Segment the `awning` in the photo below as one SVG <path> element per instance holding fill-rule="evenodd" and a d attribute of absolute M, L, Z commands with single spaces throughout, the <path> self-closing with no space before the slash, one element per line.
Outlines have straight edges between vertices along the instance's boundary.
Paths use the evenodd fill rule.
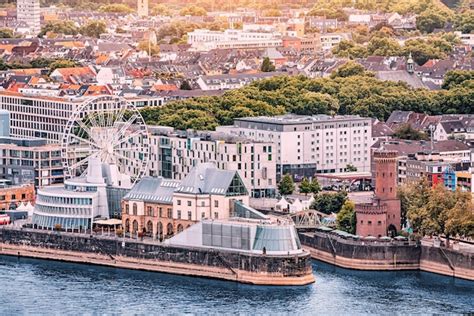
<path fill-rule="evenodd" d="M 101 225 L 107 225 L 112 226 L 121 225 L 122 223 L 123 222 L 119 219 L 117 219 L 111 218 L 113 219 L 100 220 L 94 221 L 94 224 Z"/>

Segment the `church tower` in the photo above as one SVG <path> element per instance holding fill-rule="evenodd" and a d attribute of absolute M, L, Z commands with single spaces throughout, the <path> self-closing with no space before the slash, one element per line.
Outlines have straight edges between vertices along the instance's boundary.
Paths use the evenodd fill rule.
<path fill-rule="evenodd" d="M 147 17 L 149 14 L 148 0 L 137 0 L 137 14 L 141 17 Z"/>
<path fill-rule="evenodd" d="M 407 71 L 409 74 L 413 74 L 414 72 L 414 61 L 412 57 L 412 54 L 410 53 L 408 58 L 407 61 L 406 65 L 407 67 Z"/>

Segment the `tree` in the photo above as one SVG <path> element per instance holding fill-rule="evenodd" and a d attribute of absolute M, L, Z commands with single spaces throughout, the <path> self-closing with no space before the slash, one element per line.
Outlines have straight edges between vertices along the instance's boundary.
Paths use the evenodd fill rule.
<path fill-rule="evenodd" d="M 417 130 L 413 128 L 410 124 L 406 123 L 404 124 L 403 124 L 394 132 L 393 137 L 396 138 L 407 140 L 429 140 L 428 135 L 427 135 L 423 132 Z"/>
<path fill-rule="evenodd" d="M 352 41 L 346 40 L 342 40 L 342 41 L 332 49 L 332 53 L 337 56 L 340 57 L 351 58 L 362 58 L 367 56 L 368 54 L 367 48 L 361 45 L 357 44 L 356 44 Z"/>
<path fill-rule="evenodd" d="M 361 65 L 360 64 L 353 61 L 348 61 L 348 62 L 341 66 L 335 71 L 331 74 L 331 78 L 342 77 L 347 77 L 359 75 L 365 75 L 366 73 L 365 68 Z"/>
<path fill-rule="evenodd" d="M 368 42 L 367 49 L 369 55 L 384 56 L 396 56 L 400 53 L 401 48 L 397 41 L 391 38 L 385 37 L 374 37 Z"/>
<path fill-rule="evenodd" d="M 1 28 L 0 31 L 0 38 L 14 38 L 14 34 L 12 29 L 6 28 Z"/>
<path fill-rule="evenodd" d="M 321 191 L 321 187 L 316 177 L 313 177 L 310 185 L 310 189 L 311 193 L 315 194 L 316 195 Z"/>
<path fill-rule="evenodd" d="M 151 56 L 158 56 L 160 52 L 160 49 L 158 45 L 154 44 L 153 44 L 149 41 L 145 40 L 140 42 L 139 43 L 137 47 L 138 50 L 143 51 L 145 52 Z"/>
<path fill-rule="evenodd" d="M 151 13 L 152 15 L 161 16 L 171 16 L 171 12 L 169 8 L 163 4 L 159 3 L 161 4 L 157 4 L 152 8 Z"/>
<path fill-rule="evenodd" d="M 91 21 L 90 21 L 82 27 L 81 27 L 79 32 L 83 35 L 92 37 L 99 38 L 101 34 L 106 33 L 106 26 L 105 22 L 101 21 L 93 20 Z"/>
<path fill-rule="evenodd" d="M 299 186 L 299 189 L 300 193 L 304 193 L 306 195 L 311 192 L 312 192 L 311 187 L 311 183 L 309 181 L 306 177 L 304 177 L 301 182 Z"/>
<path fill-rule="evenodd" d="M 347 192 L 343 191 L 335 193 L 323 193 L 318 195 L 315 200 L 311 208 L 326 214 L 337 213 L 340 211 L 347 199 Z"/>
<path fill-rule="evenodd" d="M 351 234 L 355 234 L 356 230 L 356 217 L 355 206 L 354 202 L 350 201 L 346 201 L 342 207 L 339 213 L 337 213 L 336 223 L 337 229 L 347 232 Z"/>
<path fill-rule="evenodd" d="M 128 14 L 134 12 L 134 10 L 125 4 L 117 3 L 113 4 L 109 4 L 101 6 L 99 9 L 100 12 L 113 13 Z"/>
<path fill-rule="evenodd" d="M 49 69 L 49 74 L 50 74 L 55 70 L 59 68 L 69 68 L 78 66 L 78 65 L 75 61 L 71 60 L 63 59 L 58 59 L 56 60 L 50 64 Z"/>
<path fill-rule="evenodd" d="M 282 16 L 281 10 L 274 8 L 266 10 L 263 12 L 263 16 L 268 17 L 278 17 Z"/>
<path fill-rule="evenodd" d="M 474 30 L 474 10 L 465 10 L 465 11 L 459 14 L 455 17 L 454 25 L 456 29 L 457 30 L 463 33 L 464 33 L 468 34 L 473 32 Z"/>
<path fill-rule="evenodd" d="M 74 35 L 78 34 L 79 30 L 78 28 L 73 21 L 56 21 L 52 22 L 49 22 L 44 25 L 41 29 L 40 33 L 37 36 L 42 37 L 48 33 L 60 34 L 67 35 Z"/>
<path fill-rule="evenodd" d="M 311 16 L 323 16 L 329 19 L 337 19 L 340 21 L 347 21 L 348 19 L 348 15 L 340 8 L 335 9 L 335 8 L 330 9 L 328 8 L 314 8 L 306 15 Z"/>
<path fill-rule="evenodd" d="M 207 11 L 203 8 L 198 6 L 192 5 L 191 6 L 187 6 L 181 9 L 179 14 L 182 16 L 205 16 L 207 15 Z"/>
<path fill-rule="evenodd" d="M 270 61 L 269 57 L 265 57 L 263 60 L 261 67 L 261 71 L 264 72 L 271 72 L 275 71 L 275 67 L 271 61 Z"/>
<path fill-rule="evenodd" d="M 292 177 L 288 174 L 284 175 L 280 182 L 278 186 L 279 191 L 281 195 L 288 195 L 293 193 L 295 189 L 295 185 Z"/>
<path fill-rule="evenodd" d="M 183 81 L 180 86 L 180 89 L 183 90 L 192 90 L 192 87 L 188 80 L 183 80 Z"/>
<path fill-rule="evenodd" d="M 447 21 L 446 17 L 441 13 L 433 10 L 429 10 L 424 12 L 417 16 L 416 21 L 416 25 L 418 30 L 425 33 L 431 33 L 437 28 L 443 28 L 445 24 Z"/>
<path fill-rule="evenodd" d="M 467 81 L 474 80 L 474 71 L 470 70 L 452 70 L 447 72 L 444 78 L 444 79 L 442 87 L 444 89 L 449 89 L 455 86 L 458 86 Z"/>
<path fill-rule="evenodd" d="M 435 43 L 426 41 L 422 39 L 411 39 L 406 41 L 403 50 L 403 55 L 407 56 L 411 54 L 414 60 L 418 65 L 422 65 L 431 59 L 441 59 L 445 57 L 446 53 L 439 48 Z"/>
<path fill-rule="evenodd" d="M 347 167 L 345 168 L 347 172 L 356 172 L 358 171 L 357 167 L 353 166 L 355 165 L 349 164 L 345 166 Z"/>
<path fill-rule="evenodd" d="M 402 214 L 406 211 L 406 215 L 414 229 L 424 235 L 437 235 L 444 234 L 448 240 L 450 236 L 457 235 L 464 237 L 474 237 L 474 214 L 471 194 L 468 192 L 462 192 L 458 190 L 454 192 L 445 188 L 442 184 L 437 184 L 434 188 L 430 186 L 425 177 L 418 182 L 405 185 L 400 188 L 398 193 L 401 200 L 402 208 Z"/>

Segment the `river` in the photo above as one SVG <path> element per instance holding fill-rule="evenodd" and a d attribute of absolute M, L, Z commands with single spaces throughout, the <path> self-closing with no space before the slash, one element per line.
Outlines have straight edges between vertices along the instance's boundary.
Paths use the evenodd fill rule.
<path fill-rule="evenodd" d="M 278 314 L 301 314 L 350 315 L 374 313 L 379 314 L 406 314 L 419 313 L 428 314 L 463 313 L 474 312 L 474 282 L 445 277 L 423 272 L 365 272 L 340 269 L 316 261 L 313 266 L 317 283 L 302 287 L 265 287 L 246 285 L 223 281 L 112 268 L 5 256 L 0 256 L 1 277 L 0 282 L 0 315 L 37 314 L 73 315 L 92 314 L 131 314 L 186 313 L 201 314 L 205 313 Z"/>

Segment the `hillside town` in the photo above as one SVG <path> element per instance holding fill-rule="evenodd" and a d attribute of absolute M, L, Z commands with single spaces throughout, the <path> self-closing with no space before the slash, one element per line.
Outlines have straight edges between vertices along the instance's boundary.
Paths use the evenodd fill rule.
<path fill-rule="evenodd" d="M 215 1 L 190 2 L 141 0 L 92 2 L 43 0 L 15 0 L 0 5 L 0 226 L 13 231 L 28 231 L 29 237 L 53 232 L 66 238 L 95 238 L 104 244 L 82 252 L 101 250 L 91 261 L 126 268 L 230 279 L 219 272 L 181 272 L 185 254 L 156 259 L 162 248 L 224 253 L 218 263 L 208 264 L 232 270 L 239 282 L 269 285 L 304 285 L 315 282 L 310 263 L 300 264 L 297 258 L 312 258 L 342 267 L 364 270 L 403 270 L 416 269 L 473 280 L 474 202 L 474 2 L 461 1 L 454 7 L 438 0 L 362 1 L 266 1 L 253 5 Z M 243 256 L 296 260 L 292 268 L 285 267 L 263 274 L 252 270 L 259 264 L 233 263 L 225 253 L 239 253 Z M 135 243 L 156 260 L 169 260 L 171 266 L 149 269 L 113 257 L 120 254 L 127 258 L 126 243 Z M 345 258 L 339 247 L 406 247 L 406 254 Z M 110 240 L 121 241 L 123 250 L 105 250 Z M 423 249 L 440 248 L 441 255 L 425 254 Z M 63 260 L 60 254 L 51 252 L 49 256 Z M 42 258 L 31 249 L 30 257 Z"/>

